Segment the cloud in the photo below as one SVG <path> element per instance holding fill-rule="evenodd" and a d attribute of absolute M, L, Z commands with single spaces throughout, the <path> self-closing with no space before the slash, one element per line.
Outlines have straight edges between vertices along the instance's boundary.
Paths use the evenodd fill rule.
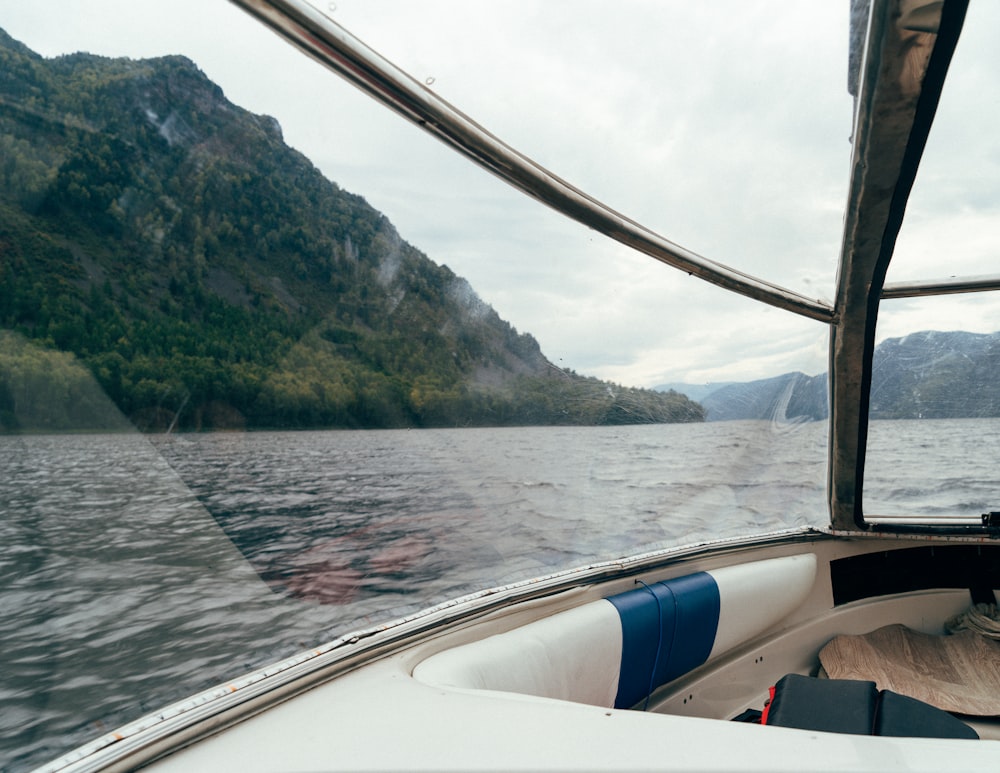
<path fill-rule="evenodd" d="M 914 298 L 882 301 L 876 339 L 879 343 L 886 338 L 901 337 L 913 332 L 927 330 L 948 331 L 961 330 L 978 333 L 992 333 L 1000 329 L 1000 297 L 994 292 L 958 296 L 952 295 L 922 298 Z"/>
<path fill-rule="evenodd" d="M 831 302 L 850 170 L 851 100 L 846 91 L 848 7 L 843 3 L 667 2 L 525 1 L 501 4 L 342 0 L 315 5 L 490 130 L 555 173 L 674 241 L 713 260 Z M 171 4 L 87 0 L 30 3 L 0 0 L 0 26 L 45 55 L 78 50 L 137 57 L 184 52 L 239 105 L 279 119 L 287 142 L 307 155 L 329 178 L 385 213 L 405 240 L 469 280 L 476 292 L 522 332 L 534 334 L 553 363 L 630 385 L 648 386 L 666 381 L 758 378 L 790 370 L 818 373 L 826 368 L 825 326 L 734 297 L 640 255 L 538 206 L 355 90 L 229 4 L 177 0 Z M 956 87 L 942 102 L 890 279 L 990 272 L 995 262 L 992 238 L 998 231 L 998 50 L 989 37 L 1000 22 L 996 3 L 973 6 L 956 60 Z M 921 314 L 889 311 L 886 330 L 921 324 Z M 990 326 L 985 301 L 976 301 L 969 325 Z M 954 161 L 955 150 L 968 151 L 965 164 Z M 935 312 L 924 320 L 947 322 Z"/>

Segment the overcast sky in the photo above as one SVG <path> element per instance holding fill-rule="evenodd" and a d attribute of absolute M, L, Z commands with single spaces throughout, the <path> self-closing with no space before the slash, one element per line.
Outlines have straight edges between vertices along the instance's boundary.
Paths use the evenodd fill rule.
<path fill-rule="evenodd" d="M 548 0 L 503 3 L 382 0 L 340 0 L 316 6 L 499 136 L 558 175 L 690 250 L 816 298 L 832 299 L 849 170 L 852 101 L 846 92 L 847 0 L 793 3 Z M 633 386 L 759 378 L 797 369 L 813 374 L 826 370 L 826 326 L 743 300 L 630 251 L 539 206 L 444 148 L 291 48 L 226 0 L 0 0 L 0 27 L 46 57 L 74 51 L 138 58 L 178 53 L 191 57 L 237 105 L 278 118 L 287 140 L 343 188 L 362 195 L 392 221 L 404 239 L 469 280 L 477 292 L 520 331 L 533 333 L 553 363 Z M 890 280 L 997 273 L 994 241 L 1000 230 L 1000 49 L 992 38 L 1000 27 L 1000 3 L 974 2 L 920 175 Z M 988 294 L 962 303 L 974 316 L 960 320 L 953 299 L 896 303 L 879 337 L 923 329 L 1000 330 L 997 301 Z"/>

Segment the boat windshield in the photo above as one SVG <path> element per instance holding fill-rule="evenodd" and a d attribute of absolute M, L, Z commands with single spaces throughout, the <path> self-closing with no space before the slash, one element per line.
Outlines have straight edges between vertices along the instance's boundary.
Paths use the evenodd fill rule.
<path fill-rule="evenodd" d="M 972 294 L 899 297 L 884 300 L 880 311 L 872 379 L 865 509 L 871 520 L 935 523 L 980 523 L 982 514 L 1000 510 L 1000 490 L 994 470 L 1000 447 L 1000 398 L 996 376 L 1000 362 L 1000 293 L 987 291 Z M 1000 65 L 1000 54 L 990 33 L 1000 22 L 1000 7 L 990 3 L 972 3 L 967 16 L 911 197 L 887 278 L 887 286 L 979 279 L 996 288 L 996 251 L 991 235 L 1000 228 L 1000 87 L 995 75 Z M 913 456 L 908 464 L 897 464 L 901 447 Z"/>
<path fill-rule="evenodd" d="M 752 301 L 671 268 L 556 213 L 505 185 L 311 61 L 235 5 L 188 0 L 142 6 L 119 0 L 60 6 L 0 0 L 0 522 L 5 545 L 0 596 L 5 664 L 0 680 L 0 768 L 27 769 L 127 721 L 257 668 L 470 594 L 654 551 L 828 524 L 828 326 L 823 320 Z M 850 171 L 852 100 L 846 89 L 848 14 L 839 4 L 518 2 L 495 8 L 461 2 L 386 2 L 315 5 L 517 150 L 614 209 L 707 259 L 785 288 L 826 309 L 833 300 Z M 884 443 L 886 479 L 921 446 Z"/>

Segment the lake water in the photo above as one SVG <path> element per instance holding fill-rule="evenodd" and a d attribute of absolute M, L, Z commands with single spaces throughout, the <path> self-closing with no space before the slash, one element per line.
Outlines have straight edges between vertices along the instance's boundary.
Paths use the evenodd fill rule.
<path fill-rule="evenodd" d="M 160 436 L 118 435 L 0 437 L 0 652 L 0 769 L 31 768 L 146 712 L 308 647 L 472 591 L 643 550 L 795 526 L 826 524 L 826 425 L 727 422 L 606 428 L 550 428 L 221 434 Z M 982 511 L 1000 508 L 993 472 L 1000 423 L 888 422 L 871 433 L 880 459 L 867 481 L 869 496 L 880 502 Z M 942 479 L 929 476 L 927 464 L 960 452 L 964 455 Z M 970 447 L 986 452 L 986 462 L 969 461 Z"/>

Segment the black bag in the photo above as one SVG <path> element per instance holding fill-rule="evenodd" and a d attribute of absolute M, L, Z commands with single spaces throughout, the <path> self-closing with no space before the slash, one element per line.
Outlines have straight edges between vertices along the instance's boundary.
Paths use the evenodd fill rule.
<path fill-rule="evenodd" d="M 789 673 L 771 688 L 771 698 L 762 716 L 762 724 L 839 733 L 904 737 L 962 738 L 979 739 L 978 734 L 970 727 L 950 714 L 927 703 L 889 691 L 878 691 L 874 682 L 854 680 L 813 678 Z"/>

